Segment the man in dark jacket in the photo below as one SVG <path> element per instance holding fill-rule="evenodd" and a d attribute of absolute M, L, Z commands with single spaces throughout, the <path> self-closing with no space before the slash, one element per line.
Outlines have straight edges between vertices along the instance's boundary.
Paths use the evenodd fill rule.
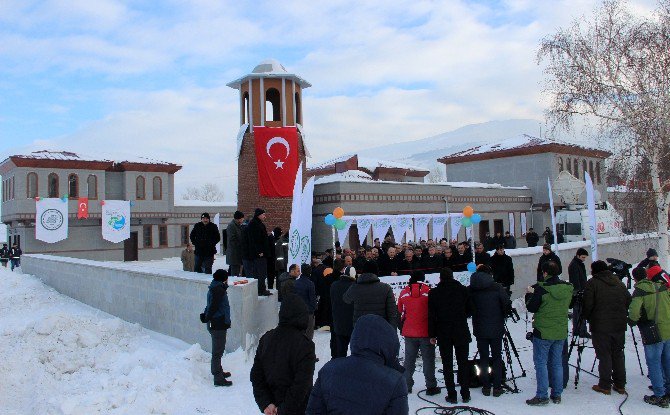
<path fill-rule="evenodd" d="M 259 408 L 264 414 L 299 415 L 305 414 L 307 403 L 312 385 L 316 359 L 314 343 L 304 335 L 308 324 L 308 309 L 304 302 L 294 294 L 287 293 L 282 302 L 279 313 L 279 322 L 278 327 L 267 332 L 260 339 L 250 374 L 254 398 Z"/>
<path fill-rule="evenodd" d="M 486 232 L 483 241 L 484 246 L 487 251 L 495 249 L 495 246 L 493 238 L 491 237 L 490 232 Z"/>
<path fill-rule="evenodd" d="M 230 275 L 237 276 L 241 276 L 242 258 L 242 229 L 241 225 L 244 219 L 244 214 L 240 211 L 236 211 L 233 218 L 226 228 L 227 239 L 226 258 L 226 262 L 229 266 L 229 271 Z"/>
<path fill-rule="evenodd" d="M 526 240 L 528 247 L 536 247 L 539 241 L 539 235 L 535 232 L 533 228 L 530 228 L 528 232 L 526 234 Z"/>
<path fill-rule="evenodd" d="M 405 415 L 409 413 L 406 382 L 397 358 L 400 346 L 396 330 L 381 317 L 376 315 L 364 315 L 356 322 L 351 339 L 351 356 L 329 361 L 320 371 L 310 396 L 306 414 L 311 415 L 339 414 L 346 415 L 379 414 L 394 415 Z"/>
<path fill-rule="evenodd" d="M 639 263 L 638 267 L 644 268 L 648 268 L 650 262 L 658 262 L 658 254 L 656 250 L 650 247 L 646 253 L 646 258 Z"/>
<path fill-rule="evenodd" d="M 496 232 L 494 237 L 493 238 L 493 246 L 495 247 L 502 244 L 503 246 L 505 243 L 505 238 L 502 234 L 501 232 Z"/>
<path fill-rule="evenodd" d="M 506 290 L 501 284 L 495 282 L 488 266 L 480 265 L 471 277 L 469 291 L 474 307 L 472 323 L 474 335 L 477 342 L 477 347 L 480 357 L 481 369 L 482 393 L 486 396 L 491 395 L 491 386 L 493 386 L 493 396 L 498 397 L 503 394 L 502 383 L 503 366 L 502 355 L 502 343 L 505 330 L 505 318 L 511 310 L 511 302 Z M 488 371 L 488 367 L 492 367 L 493 382 L 491 382 Z"/>
<path fill-rule="evenodd" d="M 201 215 L 201 222 L 195 224 L 190 234 L 190 238 L 195 248 L 195 272 L 201 273 L 212 274 L 212 268 L 216 252 L 216 246 L 219 242 L 221 238 L 219 231 L 218 226 L 210 221 L 210 216 L 208 212 Z"/>
<path fill-rule="evenodd" d="M 451 259 L 452 271 L 456 272 L 467 271 L 467 264 L 473 261 L 473 257 L 471 251 L 469 251 L 467 242 L 463 242 L 458 244 L 457 248 L 457 252 L 452 255 Z"/>
<path fill-rule="evenodd" d="M 440 283 L 429 292 L 428 309 L 428 331 L 432 344 L 438 344 L 443 364 L 443 370 L 446 388 L 448 392 L 447 401 L 453 404 L 457 404 L 457 395 L 454 382 L 453 367 L 454 349 L 458 367 L 458 382 L 461 387 L 461 396 L 464 403 L 470 402 L 468 360 L 469 344 L 472 340 L 467 320 L 473 314 L 473 305 L 467 288 L 453 278 L 453 272 L 447 268 L 443 268 L 440 272 Z"/>
<path fill-rule="evenodd" d="M 1 249 L 0 247 L 0 262 L 2 266 L 6 268 L 10 258 L 10 251 L 6 243 L 4 243 L 2 247 Z"/>
<path fill-rule="evenodd" d="M 413 270 L 421 267 L 420 262 L 416 257 L 414 251 L 410 248 L 404 251 L 404 258 L 399 262 L 398 267 L 398 271 L 397 271 L 399 275 L 410 275 Z"/>
<path fill-rule="evenodd" d="M 515 249 L 517 246 L 516 238 L 512 235 L 511 235 L 509 231 L 506 231 L 505 234 L 504 241 L 504 245 L 506 249 Z"/>
<path fill-rule="evenodd" d="M 485 265 L 489 266 L 491 257 L 490 256 L 484 249 L 484 245 L 480 242 L 476 242 L 475 245 L 475 264 L 478 265 Z"/>
<path fill-rule="evenodd" d="M 611 387 L 620 394 L 625 394 L 626 378 L 624 348 L 627 325 L 628 311 L 631 301 L 631 296 L 623 283 L 608 268 L 607 264 L 602 261 L 595 261 L 591 266 L 591 272 L 593 276 L 585 285 L 582 310 L 583 318 L 589 320 L 593 344 L 599 364 L 599 383 L 591 388 L 597 392 L 609 395 Z"/>
<path fill-rule="evenodd" d="M 421 266 L 426 274 L 434 273 L 438 272 L 443 266 L 443 256 L 437 255 L 435 246 L 430 246 L 427 250 L 427 254 L 422 257 L 422 262 Z"/>
<path fill-rule="evenodd" d="M 309 277 L 300 273 L 300 267 L 296 264 L 292 264 L 289 268 L 289 273 L 295 280 L 293 286 L 293 293 L 303 300 L 308 309 L 308 326 L 306 332 L 307 337 L 311 340 L 313 339 L 314 327 L 314 315 L 317 305 L 316 292 L 314 283 L 310 279 Z"/>
<path fill-rule="evenodd" d="M 509 296 L 511 296 L 511 287 L 514 283 L 515 279 L 515 275 L 514 266 L 512 258 L 505 253 L 505 246 L 499 245 L 496 249 L 496 251 L 491 258 L 490 265 L 492 269 L 494 281 L 502 285 L 506 290 Z"/>
<path fill-rule="evenodd" d="M 539 282 L 543 280 L 543 272 L 542 268 L 544 263 L 552 262 L 556 264 L 558 269 L 558 275 L 562 274 L 562 267 L 560 259 L 551 249 L 551 244 L 543 244 L 543 252 L 539 259 L 537 269 L 537 281 Z"/>
<path fill-rule="evenodd" d="M 554 235 L 552 231 L 549 227 L 546 227 L 545 230 L 542 235 L 544 237 L 545 243 L 546 244 L 550 244 L 550 245 L 554 243 Z"/>
<path fill-rule="evenodd" d="M 380 316 L 390 323 L 394 327 L 398 326 L 397 312 L 395 298 L 392 289 L 388 284 L 380 282 L 377 276 L 377 268 L 376 264 L 372 262 L 368 262 L 354 285 L 351 286 L 343 296 L 343 301 L 348 304 L 353 304 L 354 308 L 353 319 L 354 324 L 362 316 L 368 314 L 375 314 Z"/>
<path fill-rule="evenodd" d="M 380 256 L 378 263 L 380 276 L 393 276 L 398 275 L 398 271 L 399 259 L 397 255 L 396 249 L 394 247 L 390 247 L 385 251 L 387 255 Z"/>
<path fill-rule="evenodd" d="M 580 322 L 580 318 L 582 307 L 582 302 L 584 290 L 587 282 L 587 275 L 584 263 L 589 253 L 583 248 L 579 248 L 577 251 L 575 256 L 570 263 L 568 267 L 569 282 L 574 286 L 573 298 L 573 315 L 572 319 L 573 325 L 573 336 L 576 332 L 579 337 L 589 338 L 588 329 L 585 319 L 581 319 L 581 325 L 579 328 Z"/>
<path fill-rule="evenodd" d="M 11 247 L 10 253 L 11 271 L 13 271 L 16 267 L 20 267 L 20 263 L 22 252 L 21 248 L 16 244 L 13 244 L 12 249 Z M 210 272 L 211 274 L 211 269 Z"/>
<path fill-rule="evenodd" d="M 231 315 L 229 302 L 227 294 L 228 282 L 228 273 L 224 270 L 218 269 L 213 275 L 213 279 L 209 286 L 207 297 L 207 305 L 204 311 L 200 316 L 201 321 L 207 324 L 207 328 L 211 336 L 212 344 L 211 372 L 214 378 L 214 386 L 231 386 L 233 382 L 226 379 L 232 375 L 228 372 L 224 372 L 221 365 L 221 359 L 225 351 L 227 329 L 231 327 Z"/>
<path fill-rule="evenodd" d="M 264 222 L 266 218 L 266 214 L 263 209 L 257 208 L 254 213 L 254 217 L 243 230 L 244 247 L 243 252 L 243 263 L 246 271 L 246 275 L 258 280 L 258 296 L 267 296 L 272 294 L 266 289 L 267 267 L 267 259 L 270 255 L 270 250 L 267 230 Z"/>
<path fill-rule="evenodd" d="M 353 276 L 349 273 L 342 273 L 337 281 L 333 282 L 330 288 L 330 292 L 332 315 L 333 324 L 331 329 L 335 336 L 335 357 L 346 357 L 353 328 L 353 317 L 354 309 L 353 304 L 346 304 L 343 299 L 344 294 L 351 286 L 355 284 L 355 271 Z"/>

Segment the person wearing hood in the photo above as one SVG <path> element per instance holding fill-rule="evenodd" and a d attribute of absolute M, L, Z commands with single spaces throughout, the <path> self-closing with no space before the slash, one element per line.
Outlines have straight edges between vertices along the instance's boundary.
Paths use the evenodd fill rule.
<path fill-rule="evenodd" d="M 226 379 L 232 375 L 228 372 L 224 372 L 221 365 L 221 359 L 225 350 L 227 330 L 231 327 L 231 314 L 229 302 L 227 294 L 228 282 L 228 274 L 225 270 L 219 269 L 213 274 L 213 279 L 209 286 L 207 297 L 207 304 L 205 310 L 200 316 L 201 322 L 206 323 L 212 340 L 211 372 L 214 378 L 214 386 L 231 386 L 233 382 Z"/>
<path fill-rule="evenodd" d="M 648 268 L 651 261 L 652 262 L 658 262 L 658 254 L 656 250 L 652 248 L 649 248 L 646 253 L 646 258 L 639 263 L 637 267 L 644 268 Z"/>
<path fill-rule="evenodd" d="M 644 396 L 644 402 L 664 408 L 669 408 L 670 385 L 664 379 L 670 379 L 670 293 L 664 284 L 654 282 L 646 278 L 646 273 L 644 269 L 638 267 L 633 270 L 632 274 L 635 281 L 634 290 L 629 310 L 629 323 L 633 325 L 646 326 L 656 323 L 660 337 L 658 342 L 644 345 L 645 358 L 648 369 L 648 375 L 652 385 L 653 395 Z"/>
<path fill-rule="evenodd" d="M 505 331 L 505 319 L 511 310 L 512 305 L 508 293 L 502 285 L 494 281 L 490 267 L 481 264 L 471 277 L 469 291 L 474 307 L 472 322 L 473 330 L 480 358 L 481 367 L 485 369 L 481 371 L 482 392 L 485 396 L 489 396 L 493 386 L 493 396 L 498 397 L 503 394 L 502 383 L 503 368 L 502 351 L 503 338 Z M 492 367 L 493 382 L 491 382 L 487 368 Z"/>
<path fill-rule="evenodd" d="M 505 246 L 501 245 L 498 245 L 490 261 L 490 266 L 492 270 L 494 281 L 504 286 L 509 296 L 511 296 L 511 287 L 515 281 L 515 272 L 512 258 L 505 253 Z"/>
<path fill-rule="evenodd" d="M 259 341 L 250 375 L 254 398 L 260 410 L 267 415 L 301 415 L 305 414 L 307 403 L 312 385 L 316 359 L 314 343 L 305 334 L 308 324 L 308 309 L 302 299 L 291 293 L 285 293 L 279 312 L 279 322 L 277 327 L 265 333 Z"/>
<path fill-rule="evenodd" d="M 362 273 L 357 280 L 343 295 L 343 301 L 348 304 L 353 304 L 354 309 L 353 318 L 354 325 L 360 317 L 367 314 L 375 314 L 380 316 L 390 323 L 394 327 L 398 326 L 397 312 L 395 298 L 392 289 L 388 284 L 380 282 L 377 275 L 378 271 L 376 263 L 372 262 L 367 262 Z"/>
<path fill-rule="evenodd" d="M 242 260 L 242 223 L 244 220 L 244 214 L 240 211 L 235 211 L 233 217 L 233 218 L 227 226 L 226 233 L 226 262 L 229 266 L 229 271 L 230 275 L 237 276 L 241 276 Z"/>
<path fill-rule="evenodd" d="M 354 308 L 353 304 L 348 304 L 344 302 L 343 297 L 350 287 L 355 284 L 356 278 L 356 269 L 352 267 L 347 267 L 340 275 L 338 280 L 334 281 L 330 288 L 331 307 L 333 324 L 330 330 L 334 333 L 335 341 L 335 358 L 347 356 L 350 341 L 353 330 L 353 322 Z"/>
<path fill-rule="evenodd" d="M 665 285 L 670 289 L 670 275 L 664 270 L 663 270 L 658 262 L 652 260 L 649 263 L 646 272 L 647 278 L 653 282 L 657 283 L 661 283 Z"/>
<path fill-rule="evenodd" d="M 539 282 L 543 281 L 543 264 L 550 262 L 553 262 L 557 265 L 558 273 L 556 276 L 562 275 L 562 267 L 560 259 L 551 249 L 551 244 L 547 243 L 543 245 L 543 252 L 539 259 L 537 269 L 537 281 Z"/>
<path fill-rule="evenodd" d="M 453 404 L 457 404 L 457 395 L 455 387 L 453 372 L 453 359 L 455 354 L 458 367 L 458 382 L 461 388 L 461 397 L 464 403 L 470 402 L 468 360 L 469 344 L 472 340 L 467 318 L 472 316 L 474 307 L 467 288 L 453 278 L 453 271 L 448 268 L 443 268 L 440 272 L 440 281 L 435 288 L 431 289 L 428 296 L 428 331 L 431 343 L 438 345 L 443 364 L 444 379 L 448 394 L 445 400 Z"/>
<path fill-rule="evenodd" d="M 339 414 L 348 415 L 372 414 L 405 415 L 409 413 L 407 386 L 403 374 L 403 369 L 398 362 L 398 356 L 400 345 L 395 329 L 379 315 L 367 314 L 357 320 L 351 338 L 351 356 L 331 360 L 319 371 L 318 376 L 309 398 L 306 414 L 311 415 Z"/>
<path fill-rule="evenodd" d="M 612 387 L 618 394 L 625 394 L 626 377 L 624 349 L 627 326 L 628 309 L 631 302 L 631 296 L 624 284 L 608 268 L 607 264 L 603 261 L 594 261 L 591 266 L 591 273 L 593 277 L 585 284 L 582 306 L 582 314 L 584 319 L 589 321 L 592 335 L 592 341 L 598 361 L 599 382 L 591 388 L 597 392 L 610 395 Z"/>
<path fill-rule="evenodd" d="M 579 248 L 576 252 L 575 256 L 569 264 L 568 269 L 569 282 L 573 285 L 573 313 L 572 317 L 573 329 L 573 336 L 575 333 L 580 337 L 585 338 L 589 338 L 588 329 L 585 318 L 581 319 L 581 327 L 579 327 L 583 300 L 583 296 L 587 281 L 587 274 L 584 262 L 588 256 L 588 252 L 583 248 Z"/>
<path fill-rule="evenodd" d="M 270 256 L 270 247 L 267 230 L 264 222 L 266 219 L 266 214 L 263 209 L 257 208 L 254 213 L 254 217 L 243 230 L 243 265 L 247 275 L 258 280 L 258 296 L 268 296 L 272 293 L 266 289 L 266 284 L 267 273 L 268 269 L 267 260 Z"/>
<path fill-rule="evenodd" d="M 201 221 L 194 225 L 190 235 L 190 239 L 195 248 L 195 261 L 194 266 L 195 272 L 200 273 L 212 274 L 212 268 L 214 260 L 214 256 L 217 252 L 216 247 L 221 238 L 217 224 L 211 223 L 209 213 L 206 212 L 201 215 Z"/>
<path fill-rule="evenodd" d="M 537 382 L 536 396 L 526 401 L 527 405 L 536 406 L 547 405 L 551 396 L 551 401 L 557 404 L 561 402 L 561 395 L 564 388 L 564 382 L 562 354 L 567 337 L 568 327 L 568 311 L 571 304 L 573 289 L 571 284 L 559 279 L 559 266 L 552 261 L 542 264 L 543 280 L 528 288 L 525 300 L 528 312 L 534 313 L 532 338 L 533 346 L 533 356 Z M 547 392 L 550 385 L 552 389 L 550 397 Z"/>
<path fill-rule="evenodd" d="M 398 311 L 401 323 L 401 334 L 405 340 L 405 357 L 403 363 L 408 390 L 411 394 L 414 382 L 413 377 L 417 357 L 420 349 L 426 386 L 426 394 L 430 396 L 440 394 L 440 389 L 437 385 L 435 374 L 435 345 L 431 344 L 428 332 L 428 296 L 431 288 L 425 283 L 425 275 L 423 271 L 417 270 L 412 272 L 407 286 L 401 291 L 398 301 Z"/>

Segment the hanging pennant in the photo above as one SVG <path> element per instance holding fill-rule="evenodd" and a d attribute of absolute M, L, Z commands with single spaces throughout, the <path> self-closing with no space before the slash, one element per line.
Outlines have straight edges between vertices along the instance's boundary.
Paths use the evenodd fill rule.
<path fill-rule="evenodd" d="M 130 202 L 122 200 L 105 200 L 102 209 L 102 237 L 106 240 L 115 243 L 122 242 L 130 237 Z"/>
<path fill-rule="evenodd" d="M 445 214 L 440 214 L 438 215 L 433 215 L 433 239 L 437 241 L 441 240 L 444 236 L 445 232 L 445 225 L 447 221 L 448 216 Z"/>
<path fill-rule="evenodd" d="M 458 240 L 458 234 L 462 226 L 462 222 L 463 215 L 461 214 L 451 214 L 451 236 L 450 234 L 451 240 Z"/>
<path fill-rule="evenodd" d="M 380 241 L 383 241 L 388 231 L 391 226 L 391 217 L 387 216 L 375 216 L 372 223 L 373 239 L 380 239 Z"/>
<path fill-rule="evenodd" d="M 397 215 L 392 217 L 391 222 L 391 227 L 393 232 L 394 238 L 396 243 L 401 243 L 403 238 L 410 227 L 412 222 L 412 217 L 408 215 Z"/>
<path fill-rule="evenodd" d="M 364 246 L 369 231 L 372 225 L 373 221 L 370 217 L 358 217 L 355 219 L 357 226 L 359 241 L 360 245 Z"/>
<path fill-rule="evenodd" d="M 418 242 L 422 240 L 428 240 L 428 225 L 432 219 L 432 215 L 414 215 L 414 226 L 415 240 Z"/>
<path fill-rule="evenodd" d="M 341 229 L 337 229 L 337 233 L 338 239 L 341 245 L 344 245 L 346 239 L 349 233 L 350 228 L 353 222 L 354 222 L 354 218 L 352 217 L 342 216 L 340 219 L 345 223 L 344 227 Z"/>
<path fill-rule="evenodd" d="M 41 198 L 36 200 L 35 238 L 38 240 L 49 243 L 55 243 L 68 238 L 68 207 L 67 198 L 64 202 L 61 198 Z"/>

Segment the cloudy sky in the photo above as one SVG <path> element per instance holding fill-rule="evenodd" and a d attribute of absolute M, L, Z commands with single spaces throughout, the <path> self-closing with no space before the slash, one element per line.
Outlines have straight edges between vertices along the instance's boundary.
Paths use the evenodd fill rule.
<path fill-rule="evenodd" d="M 0 157 L 37 149 L 63 149 L 90 154 L 138 155 L 180 163 L 185 167 L 176 176 L 177 193 L 202 182 L 217 182 L 226 190 L 226 200 L 235 200 L 236 168 L 234 154 L 235 138 L 239 125 L 238 94 L 224 84 L 249 72 L 265 58 L 274 58 L 313 84 L 304 94 L 304 122 L 310 150 L 315 161 L 385 143 L 413 140 L 445 132 L 470 123 L 517 118 L 540 119 L 547 100 L 542 94 L 542 70 L 535 59 L 539 40 L 594 9 L 596 0 L 362 1 L 224 1 L 220 0 L 162 1 L 69 0 L 57 1 L 1 0 L 0 5 Z M 641 13 L 648 13 L 655 5 L 654 0 L 633 0 L 631 6 Z"/>

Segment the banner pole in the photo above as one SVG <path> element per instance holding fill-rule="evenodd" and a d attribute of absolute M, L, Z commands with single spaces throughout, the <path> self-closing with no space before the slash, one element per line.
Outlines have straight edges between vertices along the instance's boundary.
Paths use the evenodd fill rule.
<path fill-rule="evenodd" d="M 445 196 L 444 198 L 446 210 L 447 219 L 446 222 L 446 234 L 448 237 L 448 241 L 449 241 L 448 245 L 450 245 L 451 241 L 450 224 L 449 208 L 448 201 L 448 197 Z"/>
<path fill-rule="evenodd" d="M 333 256 L 333 260 L 335 260 L 336 256 L 336 245 L 335 247 L 336 239 L 336 231 L 334 226 L 331 226 L 332 234 L 332 240 Z"/>

